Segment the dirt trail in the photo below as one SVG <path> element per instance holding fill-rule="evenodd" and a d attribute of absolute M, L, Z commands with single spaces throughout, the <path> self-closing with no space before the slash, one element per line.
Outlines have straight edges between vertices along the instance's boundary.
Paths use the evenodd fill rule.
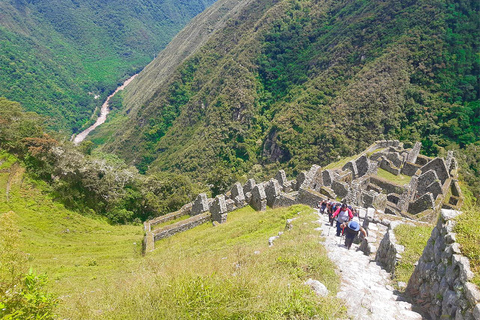
<path fill-rule="evenodd" d="M 137 75 L 137 74 L 126 80 L 123 84 L 116 89 L 115 92 L 108 96 L 108 97 L 101 107 L 101 113 L 100 115 L 94 124 L 74 137 L 73 141 L 76 145 L 82 142 L 86 137 L 89 133 L 102 124 L 106 121 L 106 118 L 109 112 L 109 103 L 111 98 L 119 91 L 123 90 Z"/>
<path fill-rule="evenodd" d="M 6 186 L 6 201 L 9 202 L 9 200 L 11 185 L 12 181 L 19 168 L 20 167 L 18 162 L 16 162 L 10 167 L 9 172 L 9 174 Z"/>
<path fill-rule="evenodd" d="M 360 251 L 356 251 L 358 245 L 353 244 L 349 251 L 344 245 L 344 238 L 336 237 L 335 227 L 330 227 L 328 223 L 328 216 L 319 214 L 319 222 L 322 226 L 322 236 L 325 237 L 324 245 L 327 250 L 329 258 L 336 264 L 342 278 L 340 290 L 336 296 L 346 302 L 349 316 L 353 319 L 370 320 L 421 320 L 422 316 L 412 310 L 412 306 L 408 303 L 402 300 L 400 296 L 395 293 L 391 283 L 391 275 L 377 265 L 370 257 L 365 255 Z"/>

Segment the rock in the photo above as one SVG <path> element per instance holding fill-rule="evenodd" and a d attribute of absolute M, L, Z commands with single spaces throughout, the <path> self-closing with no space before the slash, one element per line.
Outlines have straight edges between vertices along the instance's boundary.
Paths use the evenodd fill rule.
<path fill-rule="evenodd" d="M 305 284 L 310 286 L 313 291 L 319 296 L 324 297 L 328 295 L 329 293 L 328 289 L 319 281 L 318 280 L 308 279 L 305 283 Z"/>
<path fill-rule="evenodd" d="M 279 236 L 274 236 L 270 237 L 268 241 L 269 245 L 269 246 L 273 246 L 273 242 L 277 239 L 280 237 Z"/>
<path fill-rule="evenodd" d="M 480 301 L 480 292 L 477 288 L 475 284 L 468 282 L 465 285 L 465 294 L 467 298 L 471 305 L 475 305 L 476 303 Z"/>

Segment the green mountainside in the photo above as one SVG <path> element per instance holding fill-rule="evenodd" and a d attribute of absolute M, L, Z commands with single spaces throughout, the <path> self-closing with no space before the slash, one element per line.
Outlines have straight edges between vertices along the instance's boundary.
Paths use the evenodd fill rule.
<path fill-rule="evenodd" d="M 245 174 L 252 168 L 269 172 L 280 167 L 292 174 L 314 163 L 324 165 L 342 156 L 351 155 L 363 149 L 375 140 L 397 138 L 403 141 L 421 141 L 427 153 L 434 154 L 446 148 L 462 148 L 480 138 L 479 40 L 479 5 L 477 1 L 426 0 L 418 1 L 339 1 L 261 0 L 248 2 L 221 29 L 211 35 L 208 41 L 159 84 L 155 92 L 145 101 L 145 94 L 136 100 L 134 91 L 142 90 L 133 86 L 127 90 L 122 118 L 104 136 L 97 141 L 108 141 L 102 149 L 117 153 L 142 171 L 177 171 L 195 177 L 205 176 L 223 168 L 233 174 Z M 156 79 L 151 76 L 149 91 Z"/>
<path fill-rule="evenodd" d="M 87 1 L 83 0 L 69 1 L 62 0 L 46 1 L 6 0 L 0 2 L 0 87 L 0 95 L 19 102 L 29 111 L 34 111 L 52 118 L 51 126 L 57 130 L 62 129 L 68 133 L 77 131 L 87 123 L 95 107 L 125 78 L 141 70 L 171 39 L 190 19 L 214 2 L 213 0 L 192 0 L 179 2 L 171 0 L 123 1 L 115 0 L 107 1 L 103 0 Z M 99 95 L 101 99 L 95 100 L 93 95 Z"/>

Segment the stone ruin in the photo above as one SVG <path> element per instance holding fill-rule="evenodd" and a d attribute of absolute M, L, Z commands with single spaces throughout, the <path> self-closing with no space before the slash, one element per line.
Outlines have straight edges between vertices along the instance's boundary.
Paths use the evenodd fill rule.
<path fill-rule="evenodd" d="M 274 208 L 302 204 L 316 207 L 320 201 L 330 199 L 336 201 L 345 201 L 350 205 L 366 208 L 374 208 L 377 212 L 417 220 L 433 220 L 440 208 L 458 210 L 462 204 L 463 198 L 458 182 L 456 160 L 450 152 L 446 159 L 438 158 L 433 159 L 420 154 L 421 143 L 417 142 L 412 149 L 404 149 L 403 144 L 396 140 L 382 140 L 374 143 L 358 157 L 348 162 L 341 168 L 324 170 L 319 165 L 313 165 L 310 170 L 299 173 L 295 180 L 288 180 L 284 171 L 280 170 L 273 178 L 266 182 L 256 183 L 254 179 L 250 179 L 242 186 L 238 181 L 226 195 L 220 195 L 213 199 L 208 199 L 206 194 L 200 194 L 193 203 L 187 204 L 178 211 L 145 222 L 144 227 L 146 234 L 144 242 L 144 251 L 154 250 L 154 242 L 179 232 L 184 231 L 211 220 L 215 225 L 227 222 L 227 213 L 250 204 L 256 211 L 265 211 L 267 206 Z M 410 181 L 402 185 L 377 176 L 380 169 Z M 156 229 L 152 227 L 189 214 L 189 218 L 163 228 Z"/>

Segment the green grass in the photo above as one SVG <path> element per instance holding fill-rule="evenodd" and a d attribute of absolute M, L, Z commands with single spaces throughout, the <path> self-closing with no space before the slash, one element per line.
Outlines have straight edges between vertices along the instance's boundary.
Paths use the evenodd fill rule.
<path fill-rule="evenodd" d="M 340 160 L 336 162 L 333 162 L 324 167 L 324 169 L 341 169 L 346 163 L 355 159 L 360 156 L 358 155 L 354 155 L 354 156 L 343 158 Z"/>
<path fill-rule="evenodd" d="M 411 177 L 403 174 L 395 175 L 383 169 L 379 168 L 378 167 L 377 175 L 382 178 L 394 183 L 401 185 L 409 184 L 411 179 Z"/>
<path fill-rule="evenodd" d="M 399 244 L 404 246 L 406 250 L 402 254 L 402 258 L 395 268 L 395 281 L 399 281 L 407 283 L 411 276 L 415 268 L 415 264 L 420 257 L 427 242 L 430 237 L 433 226 L 427 225 L 429 226 L 421 225 L 417 226 L 402 224 L 394 229 L 395 236 Z"/>
<path fill-rule="evenodd" d="M 5 202 L 5 190 L 8 173 L 0 173 L 0 214 L 9 213 L 15 223 L 14 232 L 18 239 L 17 248 L 28 256 L 28 267 L 33 267 L 37 273 L 46 273 L 50 279 L 48 290 L 57 296 L 60 302 L 56 310 L 59 318 L 78 319 L 309 319 L 317 315 L 322 319 L 334 319 L 344 317 L 343 304 L 334 297 L 340 281 L 334 271 L 335 267 L 327 257 L 324 249 L 319 243 L 319 235 L 315 229 L 315 217 L 310 208 L 301 206 L 256 212 L 249 207 L 230 213 L 226 224 L 214 227 L 209 223 L 158 242 L 155 251 L 142 258 L 140 250 L 143 233 L 141 225 L 113 226 L 100 219 L 83 216 L 68 210 L 50 198 L 47 187 L 41 183 L 27 179 L 21 169 L 13 180 L 10 203 Z M 318 297 L 302 282 L 312 277 L 325 284 L 332 294 L 325 298 Z M 286 232 L 268 248 L 268 238 L 284 230 L 286 218 L 298 217 L 292 230 Z"/>
<path fill-rule="evenodd" d="M 461 246 L 462 254 L 469 258 L 470 262 L 470 267 L 474 274 L 473 283 L 480 287 L 480 236 L 479 232 L 480 228 L 480 218 L 479 220 L 480 207 L 472 202 L 467 200 L 462 208 L 463 214 L 456 218 L 457 222 L 454 230 L 457 234 L 457 241 Z"/>

